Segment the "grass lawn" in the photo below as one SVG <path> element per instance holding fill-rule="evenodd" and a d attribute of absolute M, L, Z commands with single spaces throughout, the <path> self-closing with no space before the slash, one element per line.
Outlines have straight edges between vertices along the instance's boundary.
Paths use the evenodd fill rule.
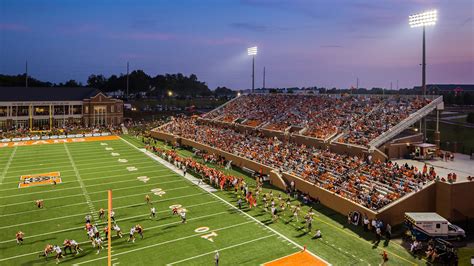
<path fill-rule="evenodd" d="M 441 135 L 441 148 L 447 150 L 454 151 L 454 145 L 458 146 L 457 147 L 457 152 L 466 154 L 470 154 L 471 151 L 474 151 L 474 128 L 464 127 L 466 126 L 448 124 L 441 122 L 439 123 Z M 435 122 L 429 121 L 427 124 L 428 129 L 433 129 L 427 131 L 427 136 L 429 140 L 433 140 L 433 134 L 435 126 Z"/>
<path fill-rule="evenodd" d="M 113 189 L 113 203 L 117 222 L 124 234 L 124 238 L 112 237 L 112 257 L 114 265 L 163 265 L 175 263 L 185 265 L 212 265 L 215 250 L 219 250 L 222 265 L 257 265 L 295 253 L 303 246 L 307 246 L 308 250 L 335 265 L 378 265 L 381 261 L 380 253 L 385 249 L 389 254 L 388 265 L 424 264 L 423 260 L 412 257 L 396 240 L 373 243 L 373 233 L 365 233 L 358 227 L 346 224 L 346 218 L 320 205 L 315 206 L 316 216 L 311 234 L 307 234 L 301 222 L 291 221 L 289 212 L 283 214 L 279 220 L 272 222 L 271 215 L 260 207 L 240 211 L 235 209 L 237 197 L 233 192 L 219 191 L 212 194 L 200 188 L 168 168 L 152 159 L 138 149 L 144 146 L 138 139 L 130 136 L 123 136 L 123 140 L 99 141 L 4 148 L 0 148 L 0 217 L 1 221 L 0 242 L 0 265 L 34 265 L 55 264 L 53 257 L 47 259 L 37 257 L 47 243 L 61 245 L 64 239 L 75 239 L 85 251 L 76 256 L 68 255 L 60 262 L 70 264 L 106 265 L 106 248 L 98 254 L 88 240 L 84 227 L 86 215 L 90 213 L 102 231 L 105 221 L 97 218 L 98 209 L 107 207 L 107 189 Z M 17 188 L 21 175 L 48 173 L 60 172 L 62 180 L 61 184 Z M 126 241 L 130 228 L 139 223 L 144 227 L 144 239 L 137 238 L 135 244 Z M 187 223 L 182 225 L 179 218 L 172 215 L 169 206 L 179 204 L 187 209 Z M 149 219 L 150 207 L 145 201 L 145 194 L 150 195 L 157 210 L 157 218 Z M 20 230 L 25 233 L 24 245 L 15 244 L 15 233 Z M 254 181 L 243 173 L 235 169 L 230 169 L 231 174 L 245 177 L 250 186 L 254 186 Z M 45 209 L 38 209 L 33 202 L 38 199 L 44 199 Z M 153 194 L 151 189 L 161 188 L 166 193 L 160 197 Z M 312 239 L 315 229 L 320 229 L 323 235 L 321 239 Z M 178 150 L 182 156 L 193 156 L 189 150 Z M 151 178 L 146 183 L 138 180 L 139 175 Z M 205 233 L 195 229 L 202 227 L 209 227 Z M 126 167 L 136 167 L 137 171 L 129 171 Z M 268 192 L 274 188 L 267 187 L 264 192 Z M 127 162 L 118 162 L 125 158 Z M 274 190 L 277 196 L 280 191 Z"/>

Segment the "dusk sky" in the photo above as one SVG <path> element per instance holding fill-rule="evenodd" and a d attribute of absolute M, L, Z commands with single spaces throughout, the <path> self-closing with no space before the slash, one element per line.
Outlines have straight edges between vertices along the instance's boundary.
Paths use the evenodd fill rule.
<path fill-rule="evenodd" d="M 474 83 L 474 0 L 446 0 L 340 1 L 336 0 L 318 1 L 303 0 L 279 1 L 250 0 L 142 1 L 100 1 L 84 0 L 78 1 L 0 0 L 0 74 L 19 74 L 24 72 L 25 60 L 28 60 L 30 75 L 45 81 L 60 82 L 72 79 L 85 83 L 91 73 L 107 75 L 125 73 L 128 60 L 132 69 L 141 69 L 151 75 L 180 72 L 187 75 L 194 73 L 212 89 L 218 86 L 225 86 L 235 89 L 247 89 L 251 87 L 251 58 L 245 54 L 247 47 L 256 45 L 260 48 L 256 60 L 256 87 L 261 87 L 263 67 L 267 69 L 266 87 L 317 86 L 346 88 L 356 84 L 356 77 L 360 78 L 360 87 L 389 87 L 392 80 L 394 89 L 398 79 L 400 87 L 412 87 L 421 83 L 421 58 L 422 28 L 409 28 L 408 15 L 433 8 L 438 10 L 438 24 L 426 30 L 427 54 L 427 83 Z"/>

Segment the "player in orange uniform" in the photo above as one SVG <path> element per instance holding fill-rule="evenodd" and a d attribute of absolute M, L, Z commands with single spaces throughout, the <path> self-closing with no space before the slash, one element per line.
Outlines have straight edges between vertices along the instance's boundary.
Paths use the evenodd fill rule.
<path fill-rule="evenodd" d="M 146 203 L 149 204 L 150 204 L 150 196 L 147 194 L 145 197 Z"/>
<path fill-rule="evenodd" d="M 41 199 L 35 201 L 35 205 L 39 208 L 43 208 L 44 206 L 44 201 Z"/>
<path fill-rule="evenodd" d="M 39 257 L 44 256 L 46 259 L 47 261 L 48 256 L 53 250 L 53 246 L 51 244 L 47 244 L 42 253 L 40 253 Z"/>
<path fill-rule="evenodd" d="M 100 208 L 99 213 L 99 219 L 101 219 L 105 217 L 105 210 L 102 208 Z"/>
<path fill-rule="evenodd" d="M 138 223 L 135 227 L 136 231 L 141 237 L 142 240 L 143 238 L 143 229 L 141 225 L 139 224 Z"/>
<path fill-rule="evenodd" d="M 16 241 L 18 245 L 21 245 L 23 242 L 24 233 L 22 231 L 18 231 L 16 234 Z"/>

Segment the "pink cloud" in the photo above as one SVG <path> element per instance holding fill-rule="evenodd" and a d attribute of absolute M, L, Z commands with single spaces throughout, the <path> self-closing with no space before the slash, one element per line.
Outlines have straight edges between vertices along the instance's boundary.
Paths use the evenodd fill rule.
<path fill-rule="evenodd" d="M 15 23 L 0 23 L 0 30 L 3 31 L 29 31 L 30 29 L 30 28 L 24 25 Z"/>
<path fill-rule="evenodd" d="M 123 39 L 140 40 L 152 40 L 167 41 L 171 40 L 176 39 L 176 36 L 172 34 L 167 33 L 153 32 L 148 33 L 144 32 L 131 32 L 133 33 L 117 34 L 111 34 L 110 37 L 115 38 Z"/>
<path fill-rule="evenodd" d="M 223 37 L 225 38 L 211 39 L 205 39 L 199 40 L 202 42 L 208 45 L 225 45 L 244 44 L 248 44 L 248 41 L 239 38 L 231 37 Z"/>
<path fill-rule="evenodd" d="M 85 33 L 89 33 L 96 32 L 100 31 L 102 27 L 100 25 L 94 24 L 89 24 L 85 23 L 87 24 L 66 25 L 63 25 L 59 27 L 59 31 L 62 33 L 70 34 Z"/>

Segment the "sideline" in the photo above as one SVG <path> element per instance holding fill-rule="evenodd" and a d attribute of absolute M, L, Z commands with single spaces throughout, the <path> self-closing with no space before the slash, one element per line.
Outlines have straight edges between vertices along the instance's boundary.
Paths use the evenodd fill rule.
<path fill-rule="evenodd" d="M 15 154 L 17 150 L 17 147 L 15 147 L 9 158 L 5 167 L 3 171 L 2 172 L 0 180 L 0 185 L 2 185 L 4 179 L 7 173 L 12 161 Z"/>
<path fill-rule="evenodd" d="M 245 212 L 241 210 L 237 207 L 220 197 L 213 193 L 208 192 L 209 194 L 218 199 L 232 208 L 236 210 L 240 213 L 255 221 L 258 224 L 266 228 L 287 241 L 297 247 L 301 250 L 304 250 L 304 247 L 272 228 L 263 223 L 254 217 Z M 307 250 L 308 253 L 326 263 L 327 265 L 331 265 L 329 262 L 311 252 L 312 251 Z M 140 151 L 143 151 L 131 143 L 121 137 L 120 138 L 121 140 L 127 143 L 131 146 Z M 203 188 L 199 186 L 200 188 L 204 190 Z"/>

